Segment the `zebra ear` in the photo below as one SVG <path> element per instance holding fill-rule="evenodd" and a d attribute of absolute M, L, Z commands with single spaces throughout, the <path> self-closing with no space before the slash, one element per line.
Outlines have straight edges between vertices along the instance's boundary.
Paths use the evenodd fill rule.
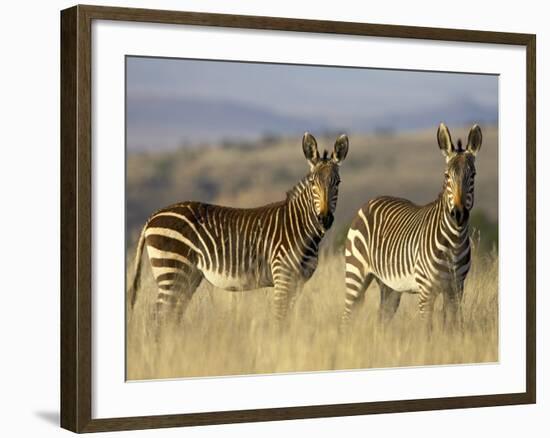
<path fill-rule="evenodd" d="M 471 129 L 469 133 L 468 138 L 467 150 L 475 156 L 481 147 L 482 141 L 482 133 L 480 128 L 476 123 Z"/>
<path fill-rule="evenodd" d="M 437 138 L 440 149 L 445 157 L 449 157 L 455 150 L 448 127 L 444 123 L 440 123 L 437 133 Z"/>
<path fill-rule="evenodd" d="M 335 163 L 340 164 L 346 157 L 348 152 L 349 142 L 347 135 L 343 134 L 337 138 L 334 146 L 334 150 L 331 157 Z"/>
<path fill-rule="evenodd" d="M 316 140 L 309 132 L 305 132 L 303 137 L 302 144 L 304 154 L 306 158 L 311 165 L 315 165 L 319 158 L 319 154 Z"/>

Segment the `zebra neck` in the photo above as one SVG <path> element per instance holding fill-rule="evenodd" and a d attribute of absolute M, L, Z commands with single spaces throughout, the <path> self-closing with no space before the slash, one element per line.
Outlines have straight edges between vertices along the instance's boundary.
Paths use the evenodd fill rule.
<path fill-rule="evenodd" d="M 304 178 L 287 193 L 287 200 L 285 207 L 290 217 L 294 217 L 307 232 L 307 235 L 312 239 L 316 241 L 320 240 L 325 233 L 325 229 L 319 221 L 315 212 L 313 196 L 311 189 Z"/>
<path fill-rule="evenodd" d="M 438 243 L 444 246 L 451 252 L 460 252 L 464 250 L 465 245 L 469 244 L 469 220 L 466 220 L 461 226 L 457 225 L 448 210 L 444 194 L 442 194 L 437 205 L 439 212 L 439 233 L 436 233 L 436 239 L 440 240 Z"/>

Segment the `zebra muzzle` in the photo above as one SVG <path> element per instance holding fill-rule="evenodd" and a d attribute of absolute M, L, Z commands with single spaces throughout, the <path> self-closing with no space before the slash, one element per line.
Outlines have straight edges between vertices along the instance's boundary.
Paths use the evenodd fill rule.
<path fill-rule="evenodd" d="M 330 212 L 329 212 L 324 215 L 319 215 L 318 218 L 319 221 L 322 225 L 325 230 L 327 230 L 331 227 L 334 220 L 334 215 Z"/>
<path fill-rule="evenodd" d="M 450 212 L 451 216 L 455 221 L 458 226 L 462 226 L 468 219 L 469 215 L 468 209 L 455 207 Z"/>

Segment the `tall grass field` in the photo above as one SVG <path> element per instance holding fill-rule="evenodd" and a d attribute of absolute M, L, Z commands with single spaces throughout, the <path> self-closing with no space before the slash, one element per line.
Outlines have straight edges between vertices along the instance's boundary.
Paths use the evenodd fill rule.
<path fill-rule="evenodd" d="M 432 336 L 427 336 L 417 308 L 417 295 L 405 294 L 395 317 L 388 325 L 378 321 L 379 289 L 374 281 L 368 289 L 364 303 L 358 307 L 351 327 L 343 335 L 337 332 L 344 301 L 344 257 L 337 252 L 323 251 L 316 273 L 305 285 L 286 324 L 282 329 L 276 326 L 272 313 L 273 288 L 242 292 L 230 292 L 217 289 L 204 281 L 197 290 L 182 321 L 166 326 L 157 342 L 155 335 L 154 308 L 157 290 L 145 255 L 141 287 L 135 307 L 127 310 L 127 380 L 133 380 L 297 372 L 493 362 L 498 361 L 498 257 L 496 251 L 481 252 L 475 247 L 472 268 L 466 281 L 463 305 L 463 331 L 449 331 L 442 326 L 441 297 L 437 299 Z"/>

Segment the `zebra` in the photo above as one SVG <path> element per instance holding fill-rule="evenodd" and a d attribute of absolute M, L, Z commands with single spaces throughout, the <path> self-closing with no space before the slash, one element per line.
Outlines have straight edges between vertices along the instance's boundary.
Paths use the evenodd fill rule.
<path fill-rule="evenodd" d="M 230 291 L 243 291 L 266 287 L 274 287 L 274 311 L 276 320 L 280 322 L 284 320 L 295 299 L 297 290 L 311 277 L 317 266 L 320 241 L 333 223 L 340 181 L 339 166 L 347 155 L 349 143 L 347 135 L 343 134 L 336 139 L 332 154 L 325 150 L 321 157 L 315 137 L 306 131 L 302 140 L 302 149 L 311 170 L 287 194 L 284 200 L 256 208 L 242 209 L 189 201 L 173 204 L 154 213 L 143 226 L 137 247 L 129 295 L 132 309 L 135 304 L 140 283 L 143 247 L 147 248 L 149 260 L 158 289 L 156 305 L 157 315 L 164 319 L 171 315 L 181 319 L 195 291 L 203 279 L 219 288 Z"/>
<path fill-rule="evenodd" d="M 479 125 L 474 125 L 469 132 L 467 146 L 463 150 L 461 139 L 454 146 L 447 125 L 440 123 L 437 133 L 438 146 L 446 159 L 443 188 L 436 200 L 424 206 L 415 205 L 409 200 L 386 196 L 374 198 L 360 208 L 348 231 L 345 247 L 345 301 L 341 324 L 341 329 L 346 327 L 358 302 L 364 301 L 365 292 L 375 277 L 380 289 L 379 319 L 383 322 L 389 322 L 397 310 L 404 291 L 418 294 L 418 308 L 431 333 L 434 302 L 437 295 L 442 292 L 444 303 L 443 322 L 454 327 L 461 323 L 460 304 L 463 296 L 464 282 L 471 264 L 471 254 L 468 224 L 470 211 L 474 204 L 475 157 L 481 146 L 482 134 Z"/>

